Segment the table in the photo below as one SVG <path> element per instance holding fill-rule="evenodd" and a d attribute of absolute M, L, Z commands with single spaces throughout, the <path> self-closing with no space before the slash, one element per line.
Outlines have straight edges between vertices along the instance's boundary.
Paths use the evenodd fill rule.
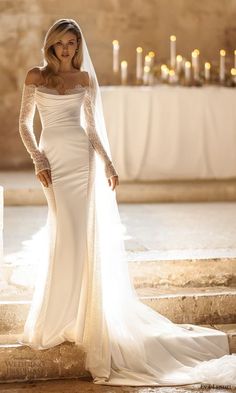
<path fill-rule="evenodd" d="M 175 179 L 219 179 L 236 177 L 236 89 L 217 86 L 191 87 L 160 85 L 153 86 L 101 86 L 101 91 L 105 120 L 112 153 L 112 158 L 121 179 L 126 181 L 135 180 L 150 181 Z"/>

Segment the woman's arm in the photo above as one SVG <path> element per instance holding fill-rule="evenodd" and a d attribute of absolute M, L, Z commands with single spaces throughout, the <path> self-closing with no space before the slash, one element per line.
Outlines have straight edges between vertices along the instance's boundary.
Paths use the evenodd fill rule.
<path fill-rule="evenodd" d="M 87 87 L 84 100 L 84 111 L 87 128 L 86 127 L 88 137 L 93 147 L 98 154 L 104 162 L 105 166 L 105 173 L 107 178 L 114 176 L 118 176 L 118 175 L 114 167 L 112 162 L 103 146 L 96 129 L 94 117 L 94 108 L 91 88 L 89 84 L 89 74 L 85 72 L 86 83 L 86 87 Z"/>
<path fill-rule="evenodd" d="M 50 165 L 44 153 L 39 150 L 36 139 L 34 134 L 33 125 L 33 120 L 34 118 L 36 105 L 35 100 L 35 92 L 37 80 L 37 69 L 33 69 L 28 71 L 23 88 L 21 104 L 19 118 L 19 130 L 21 138 L 26 148 L 32 159 L 35 166 L 35 171 L 36 175 L 41 171 L 46 169 L 50 169 Z"/>

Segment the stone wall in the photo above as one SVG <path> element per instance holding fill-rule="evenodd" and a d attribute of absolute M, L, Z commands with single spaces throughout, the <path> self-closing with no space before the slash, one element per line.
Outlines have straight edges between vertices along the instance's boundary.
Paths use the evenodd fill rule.
<path fill-rule="evenodd" d="M 218 52 L 221 47 L 232 53 L 236 45 L 236 0 L 207 0 L 203 1 L 189 0 L 89 0 L 62 1 L 58 0 L 8 0 L 0 2 L 1 21 L 0 28 L 1 37 L 0 44 L 0 91 L 1 95 L 0 118 L 1 125 L 0 140 L 0 169 L 32 167 L 31 161 L 21 141 L 18 131 L 18 119 L 22 85 L 27 70 L 36 65 L 42 64 L 41 48 L 44 36 L 48 28 L 56 19 L 69 17 L 78 21 L 82 28 L 97 72 L 100 84 L 112 84 L 112 39 L 118 39 L 121 47 L 121 59 L 127 59 L 130 71 L 135 68 L 135 48 L 140 45 L 144 48 L 144 52 L 154 50 L 163 62 L 169 54 L 168 38 L 170 34 L 175 34 L 177 38 L 177 52 L 189 58 L 192 50 L 197 47 L 201 52 L 202 59 L 211 61 L 218 58 Z M 35 132 L 38 139 L 40 129 L 40 124 L 37 112 L 35 122 Z"/>

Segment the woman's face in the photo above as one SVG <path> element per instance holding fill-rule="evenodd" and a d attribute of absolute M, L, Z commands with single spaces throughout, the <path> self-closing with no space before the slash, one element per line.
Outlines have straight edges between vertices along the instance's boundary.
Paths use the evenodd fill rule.
<path fill-rule="evenodd" d="M 56 55 L 59 60 L 63 62 L 71 62 L 71 61 L 73 57 L 76 52 L 75 52 L 78 47 L 77 39 L 76 35 L 71 32 L 68 32 L 63 35 L 61 39 L 56 42 L 53 46 Z"/>

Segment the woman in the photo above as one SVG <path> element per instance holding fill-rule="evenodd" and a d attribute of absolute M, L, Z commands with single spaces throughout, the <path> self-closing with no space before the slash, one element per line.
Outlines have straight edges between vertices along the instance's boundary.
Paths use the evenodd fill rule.
<path fill-rule="evenodd" d="M 32 303 L 20 342 L 38 349 L 50 348 L 67 340 L 83 346 L 86 352 L 86 369 L 92 374 L 94 383 L 113 385 L 173 386 L 197 383 L 233 383 L 236 372 L 236 357 L 229 354 L 228 335 L 217 330 L 191 325 L 177 325 L 140 302 L 130 279 L 122 234 L 122 228 L 114 191 L 119 182 L 119 178 L 112 163 L 110 149 L 104 119 L 100 92 L 96 76 L 81 29 L 73 19 L 60 19 L 51 26 L 46 35 L 44 45 L 44 67 L 30 69 L 25 80 L 20 113 L 20 135 L 34 162 L 36 174 L 42 184 L 48 204 L 48 215 L 45 241 L 47 245 L 38 272 Z M 33 132 L 33 118 L 36 104 L 42 121 L 42 130 L 38 147 Z M 227 366 L 227 378 L 223 368 Z"/>

